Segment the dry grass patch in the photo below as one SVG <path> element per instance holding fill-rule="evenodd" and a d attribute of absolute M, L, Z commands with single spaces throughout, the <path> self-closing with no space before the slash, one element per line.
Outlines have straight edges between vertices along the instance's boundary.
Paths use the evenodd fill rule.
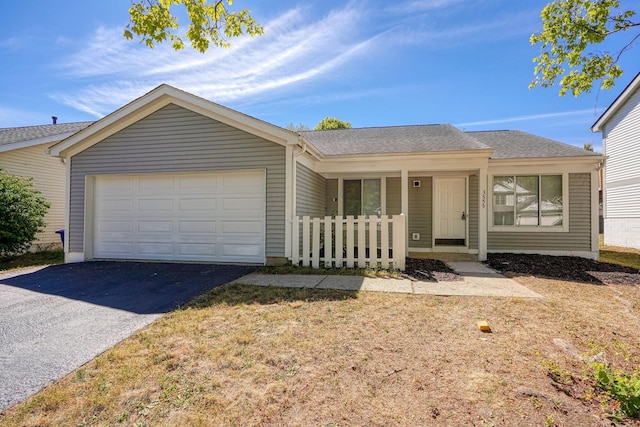
<path fill-rule="evenodd" d="M 556 337 L 572 344 L 583 354 L 604 352 L 609 360 L 625 370 L 640 365 L 637 343 L 638 306 L 629 307 L 615 297 L 638 301 L 638 288 L 600 286 L 521 277 L 515 279 L 546 297 L 541 300 L 420 296 L 378 293 L 354 293 L 328 290 L 288 289 L 227 285 L 199 298 L 184 309 L 172 312 L 75 372 L 0 417 L 1 426 L 81 425 L 230 425 L 310 425 L 327 426 L 360 425 L 599 425 L 605 418 L 599 395 L 568 396 L 550 375 L 550 371 L 568 372 L 572 382 L 584 372 L 584 364 L 552 343 Z M 494 333 L 480 333 L 475 322 L 487 318 Z M 535 394 L 521 392 L 524 385 Z"/>

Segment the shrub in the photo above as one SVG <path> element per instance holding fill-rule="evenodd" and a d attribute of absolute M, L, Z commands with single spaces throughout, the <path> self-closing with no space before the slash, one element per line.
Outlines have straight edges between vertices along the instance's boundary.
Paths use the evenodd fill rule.
<path fill-rule="evenodd" d="M 595 377 L 598 385 L 620 404 L 620 410 L 626 415 L 633 418 L 640 418 L 640 373 L 631 374 L 621 371 L 612 371 L 608 364 L 604 363 L 593 363 Z"/>
<path fill-rule="evenodd" d="M 8 174 L 0 169 L 0 260 L 23 253 L 29 248 L 36 235 L 46 225 L 43 219 L 50 205 L 41 195 L 39 191 L 35 189 L 31 178 L 26 178 Z"/>

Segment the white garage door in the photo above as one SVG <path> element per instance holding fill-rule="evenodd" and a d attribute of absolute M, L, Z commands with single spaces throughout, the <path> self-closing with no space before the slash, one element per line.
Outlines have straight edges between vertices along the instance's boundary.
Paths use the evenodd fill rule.
<path fill-rule="evenodd" d="M 246 172 L 191 174 L 116 176 L 98 176 L 95 183 L 94 236 L 94 258 L 111 259 L 198 261 L 265 263 L 265 171 Z"/>

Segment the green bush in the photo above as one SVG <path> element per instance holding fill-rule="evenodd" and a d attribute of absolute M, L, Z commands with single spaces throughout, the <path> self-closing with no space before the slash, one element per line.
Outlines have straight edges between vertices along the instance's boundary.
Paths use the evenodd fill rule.
<path fill-rule="evenodd" d="M 31 179 L 8 174 L 0 169 L 0 259 L 5 259 L 12 256 L 24 253 L 35 239 L 36 234 L 46 225 L 43 219 L 50 205 L 41 195 L 40 191 L 36 190 Z"/>
<path fill-rule="evenodd" d="M 611 397 L 619 402 L 621 411 L 626 415 L 633 418 L 640 418 L 640 373 L 631 374 L 621 371 L 612 371 L 608 364 L 604 363 L 593 363 L 595 377 L 599 387 L 606 391 Z"/>

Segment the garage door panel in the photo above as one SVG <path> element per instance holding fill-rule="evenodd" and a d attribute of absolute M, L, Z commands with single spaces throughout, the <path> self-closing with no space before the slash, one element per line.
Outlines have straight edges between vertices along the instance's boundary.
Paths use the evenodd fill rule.
<path fill-rule="evenodd" d="M 98 229 L 102 232 L 110 232 L 123 233 L 121 232 L 129 233 L 133 230 L 133 226 L 132 222 L 128 221 L 101 221 L 98 225 Z"/>
<path fill-rule="evenodd" d="M 255 245 L 231 244 L 221 244 L 222 252 L 223 257 L 258 257 L 261 255 Z"/>
<path fill-rule="evenodd" d="M 106 241 L 98 243 L 98 248 L 99 246 L 101 252 L 105 254 L 133 254 L 133 244 L 127 242 L 109 241 Z"/>
<path fill-rule="evenodd" d="M 135 180 L 138 184 L 137 188 L 142 192 L 148 194 L 153 193 L 157 193 L 162 194 L 173 189 L 174 185 L 174 179 L 170 177 L 148 177 L 148 179 L 141 179 Z"/>
<path fill-rule="evenodd" d="M 179 233 L 216 233 L 216 221 L 178 221 Z"/>
<path fill-rule="evenodd" d="M 204 256 L 214 256 L 216 253 L 216 245 L 212 244 L 207 244 L 203 243 L 199 244 L 193 243 L 187 243 L 185 244 L 179 244 L 178 246 L 179 254 L 185 256 L 193 255 Z"/>
<path fill-rule="evenodd" d="M 264 202 L 262 199 L 256 198 L 236 198 L 225 197 L 223 200 L 223 211 L 238 211 L 241 213 L 251 211 L 257 212 L 263 210 Z"/>
<path fill-rule="evenodd" d="M 144 255 L 162 255 L 171 256 L 174 252 L 172 243 L 152 242 L 138 242 L 137 247 L 138 253 Z"/>
<path fill-rule="evenodd" d="M 204 192 L 216 190 L 218 186 L 218 181 L 217 177 L 213 176 L 206 177 L 198 176 L 193 177 L 182 177 L 178 178 L 178 185 L 180 189 L 185 190 L 200 190 Z"/>
<path fill-rule="evenodd" d="M 132 179 L 124 179 L 110 180 L 109 177 L 101 177 L 101 182 L 106 183 L 102 186 L 101 191 L 104 196 L 120 196 L 124 194 L 132 194 L 134 191 L 135 181 Z M 107 186 L 106 181 L 109 181 Z"/>
<path fill-rule="evenodd" d="M 133 201 L 128 199 L 105 199 L 102 206 L 103 210 L 108 211 L 123 212 L 121 211 L 131 212 L 133 211 L 134 205 Z"/>
<path fill-rule="evenodd" d="M 260 236 L 262 232 L 263 224 L 258 221 L 222 221 L 222 226 L 225 233 L 255 234 Z"/>
<path fill-rule="evenodd" d="M 240 262 L 264 263 L 265 203 L 264 171 L 230 173 L 153 175 L 96 177 L 95 204 L 94 258 L 195 261 Z M 123 189 L 132 189 L 130 194 L 117 193 Z"/>
<path fill-rule="evenodd" d="M 237 174 L 229 174 L 222 177 L 222 186 L 226 189 L 232 191 L 250 191 L 259 187 L 260 183 L 256 182 L 254 178 L 255 174 L 247 173 L 239 173 Z"/>
<path fill-rule="evenodd" d="M 141 198 L 138 202 L 138 211 L 155 211 L 153 212 L 161 211 L 165 211 L 169 212 L 173 211 L 174 203 L 173 198 L 162 198 L 164 199 L 155 198 L 151 199 Z"/>
<path fill-rule="evenodd" d="M 196 199 L 179 199 L 179 206 L 180 210 L 201 210 L 209 211 L 217 209 L 217 200 L 214 198 L 200 198 Z"/>
<path fill-rule="evenodd" d="M 138 220 L 138 232 L 152 232 L 169 233 L 173 232 L 173 221 L 169 220 L 165 221 L 156 221 Z"/>

